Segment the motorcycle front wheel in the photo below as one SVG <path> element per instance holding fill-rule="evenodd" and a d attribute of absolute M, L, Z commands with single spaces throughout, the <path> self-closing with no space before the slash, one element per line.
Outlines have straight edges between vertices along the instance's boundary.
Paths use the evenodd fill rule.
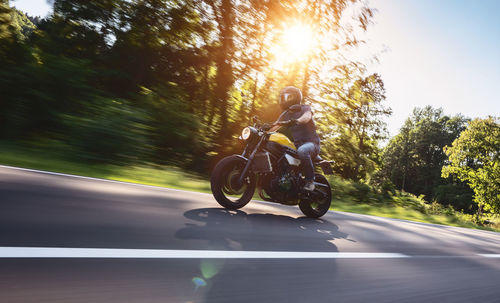
<path fill-rule="evenodd" d="M 240 185 L 238 181 L 242 171 L 246 164 L 245 160 L 235 155 L 222 159 L 215 167 L 211 175 L 211 190 L 217 202 L 222 206 L 228 209 L 233 210 L 239 209 L 245 206 L 252 198 L 255 191 L 256 183 L 256 179 L 253 174 L 249 174 Z"/>
<path fill-rule="evenodd" d="M 329 209 L 331 205 L 332 194 L 330 185 L 326 178 L 323 175 L 317 174 L 315 176 L 315 183 L 319 183 L 321 185 L 316 185 L 316 187 L 310 198 L 306 199 L 301 199 L 299 203 L 299 207 L 303 214 L 311 218 L 318 218 L 324 215 Z M 317 197 L 319 198 L 312 198 Z"/>

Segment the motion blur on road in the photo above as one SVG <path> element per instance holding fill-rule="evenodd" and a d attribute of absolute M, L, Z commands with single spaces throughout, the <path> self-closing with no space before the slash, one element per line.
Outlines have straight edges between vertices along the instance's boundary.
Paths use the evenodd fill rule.
<path fill-rule="evenodd" d="M 496 302 L 498 298 L 499 257 L 500 237 L 498 233 L 388 219 L 349 213 L 331 212 L 317 220 L 303 218 L 299 209 L 254 201 L 241 211 L 228 211 L 219 207 L 210 195 L 176 190 L 42 173 L 2 167 L 0 171 L 0 191 L 2 195 L 0 218 L 0 302 L 143 302 L 446 302 Z M 70 249 L 61 252 L 60 248 L 90 248 L 125 249 L 103 256 L 80 255 Z M 5 247 L 17 247 L 18 256 L 31 247 L 56 248 L 43 253 L 31 251 L 31 258 L 5 257 L 10 253 Z M 215 257 L 191 256 L 192 251 L 222 251 L 222 256 Z M 292 256 L 304 252 L 332 253 L 327 258 Z M 148 250 L 163 252 L 163 257 L 148 258 Z M 137 252 L 135 257 L 123 257 L 130 252 Z M 245 257 L 237 252 L 255 252 Z"/>

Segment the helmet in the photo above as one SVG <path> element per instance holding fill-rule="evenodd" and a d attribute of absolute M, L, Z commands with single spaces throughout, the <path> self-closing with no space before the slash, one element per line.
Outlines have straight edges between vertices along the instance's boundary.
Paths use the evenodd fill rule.
<path fill-rule="evenodd" d="M 296 87 L 292 86 L 287 86 L 280 91 L 280 96 L 279 103 L 282 110 L 286 110 L 291 106 L 296 104 L 300 104 L 302 101 L 302 94 L 300 89 Z"/>

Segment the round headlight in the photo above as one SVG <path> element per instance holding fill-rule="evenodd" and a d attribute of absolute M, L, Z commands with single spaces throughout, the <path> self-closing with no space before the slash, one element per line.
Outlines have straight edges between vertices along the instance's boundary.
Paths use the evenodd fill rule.
<path fill-rule="evenodd" d="M 243 140 L 247 140 L 250 136 L 251 135 L 251 131 L 249 127 L 245 127 L 247 128 L 244 128 L 242 132 L 241 137 Z"/>

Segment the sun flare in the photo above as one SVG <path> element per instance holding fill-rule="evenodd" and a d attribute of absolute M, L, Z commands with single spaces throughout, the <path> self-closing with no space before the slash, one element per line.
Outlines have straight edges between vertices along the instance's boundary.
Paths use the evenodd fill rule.
<path fill-rule="evenodd" d="M 301 63 L 305 61 L 315 46 L 315 42 L 316 40 L 314 31 L 309 26 L 302 24 L 294 24 L 283 29 L 281 36 L 277 43 L 271 50 L 275 58 L 274 66 L 277 68 L 282 68 L 288 65 Z"/>
<path fill-rule="evenodd" d="M 303 25 L 294 25 L 284 31 L 283 37 L 283 41 L 286 46 L 296 57 L 300 57 L 308 54 L 313 44 L 314 39 L 313 38 L 313 34 L 312 30 L 308 27 Z"/>

